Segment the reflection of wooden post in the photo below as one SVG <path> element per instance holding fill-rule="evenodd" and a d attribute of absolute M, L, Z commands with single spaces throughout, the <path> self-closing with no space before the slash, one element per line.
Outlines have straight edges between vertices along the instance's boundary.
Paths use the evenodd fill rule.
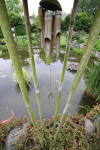
<path fill-rule="evenodd" d="M 52 33 L 51 46 L 51 58 L 53 58 L 53 52 L 55 41 L 55 33 L 54 35 L 55 29 L 55 12 L 53 12 L 52 18 L 53 16 L 52 21 Z"/>
<path fill-rule="evenodd" d="M 44 41 L 45 27 L 45 23 L 44 16 L 44 12 L 42 7 L 39 7 L 38 11 L 39 17 L 39 23 L 40 37 L 40 42 L 41 48 L 44 48 Z"/>
<path fill-rule="evenodd" d="M 47 11 L 46 13 L 45 11 L 45 48 L 46 58 L 46 62 L 49 63 L 50 63 L 51 47 L 51 43 L 52 35 L 52 12 Z"/>
<path fill-rule="evenodd" d="M 60 25 L 61 15 L 61 11 L 56 11 L 55 20 L 55 33 L 56 47 L 56 52 L 57 58 L 59 56 L 60 48 L 60 37 L 61 29 Z"/>

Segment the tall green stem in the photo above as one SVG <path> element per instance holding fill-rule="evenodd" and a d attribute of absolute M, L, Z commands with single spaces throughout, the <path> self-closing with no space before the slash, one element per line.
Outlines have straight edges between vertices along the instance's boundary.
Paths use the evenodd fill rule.
<path fill-rule="evenodd" d="M 37 135 L 40 140 L 41 143 L 43 140 L 37 126 L 36 122 L 36 118 L 35 114 L 32 110 L 32 108 L 28 92 L 26 87 L 25 82 L 23 75 L 21 66 L 19 60 L 16 48 L 16 46 L 11 30 L 9 21 L 6 8 L 4 0 L 0 0 L 0 24 L 5 40 L 5 41 L 7 45 L 10 56 L 11 59 L 13 64 L 14 70 L 16 74 L 18 80 L 19 86 L 21 90 L 21 92 L 23 96 L 25 104 L 27 108 L 28 113 L 32 121 L 34 127 L 37 133 Z"/>
<path fill-rule="evenodd" d="M 68 58 L 71 42 L 73 29 L 74 23 L 75 18 L 77 9 L 78 3 L 79 0 L 74 0 L 74 3 L 71 17 L 70 21 L 69 32 L 67 44 L 66 53 L 63 66 L 63 71 L 62 72 L 60 81 L 59 86 L 57 98 L 56 109 L 54 119 L 54 129 L 56 124 L 56 123 L 59 111 L 60 104 L 61 98 L 62 86 L 64 79 L 66 69 L 67 65 Z"/>
<path fill-rule="evenodd" d="M 94 45 L 99 33 L 100 33 L 100 7 L 99 5 L 99 9 L 96 16 L 93 26 L 92 26 L 88 41 L 87 40 L 87 45 L 85 49 L 84 48 L 84 53 L 80 63 L 79 69 L 78 70 L 73 81 L 72 86 L 70 90 L 70 92 L 65 106 L 62 117 L 61 116 L 61 120 L 55 136 L 55 141 L 56 139 L 61 127 L 64 120 L 67 115 L 68 112 L 70 108 L 70 106 L 72 102 L 74 96 L 79 84 L 83 74 L 88 63 L 89 59 L 91 55 L 91 51 L 93 50 Z"/>
<path fill-rule="evenodd" d="M 23 0 L 24 13 L 26 24 L 26 28 L 28 43 L 29 52 L 31 64 L 33 77 L 33 81 L 35 86 L 35 90 L 36 96 L 38 107 L 40 117 L 41 125 L 42 126 L 43 126 L 42 115 L 40 103 L 40 97 L 38 84 L 36 72 L 34 58 L 32 52 L 32 44 L 31 33 L 31 29 L 29 19 L 28 5 L 27 0 Z"/>

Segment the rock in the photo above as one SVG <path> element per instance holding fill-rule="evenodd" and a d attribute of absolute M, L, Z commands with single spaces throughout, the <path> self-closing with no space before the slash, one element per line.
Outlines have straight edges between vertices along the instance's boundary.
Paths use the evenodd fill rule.
<path fill-rule="evenodd" d="M 19 137 L 24 137 L 27 133 L 27 127 L 28 123 L 27 123 L 22 127 L 24 128 L 18 127 L 14 128 L 9 134 L 7 138 L 6 137 L 5 150 L 14 150 L 16 146 L 16 143 L 21 143 L 21 138 Z"/>
<path fill-rule="evenodd" d="M 79 47 L 82 49 L 84 48 L 84 43 L 80 43 Z"/>
<path fill-rule="evenodd" d="M 95 57 L 98 58 L 100 58 L 100 52 L 95 51 L 97 52 L 95 52 Z"/>
<path fill-rule="evenodd" d="M 95 130 L 95 126 L 93 122 L 86 118 L 85 121 L 85 130 L 89 132 L 88 133 L 92 135 Z"/>
<path fill-rule="evenodd" d="M 67 70 L 73 71 L 77 71 L 79 66 L 79 63 L 73 62 L 68 62 Z"/>

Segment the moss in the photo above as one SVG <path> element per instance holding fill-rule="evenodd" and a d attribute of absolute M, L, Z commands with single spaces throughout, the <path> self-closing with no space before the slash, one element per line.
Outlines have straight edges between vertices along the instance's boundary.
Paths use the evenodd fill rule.
<path fill-rule="evenodd" d="M 46 9 L 54 11 L 55 10 L 62 10 L 60 3 L 56 0 L 41 0 L 39 4 L 41 4 L 39 5 Z"/>

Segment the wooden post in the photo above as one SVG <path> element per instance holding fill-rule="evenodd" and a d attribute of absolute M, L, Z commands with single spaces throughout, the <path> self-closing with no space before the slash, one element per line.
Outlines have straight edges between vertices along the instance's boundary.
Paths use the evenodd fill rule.
<path fill-rule="evenodd" d="M 55 20 L 55 33 L 56 47 L 56 56 L 58 57 L 59 56 L 60 48 L 60 37 L 61 29 L 60 25 L 61 15 L 61 11 L 56 11 Z"/>
<path fill-rule="evenodd" d="M 52 12 L 51 11 L 47 11 L 46 13 L 45 11 L 45 49 L 46 57 L 46 61 L 49 65 L 50 61 L 51 51 L 51 46 L 52 32 Z"/>
<path fill-rule="evenodd" d="M 55 33 L 54 35 L 55 29 L 55 12 L 53 12 L 52 17 L 52 31 L 51 44 L 51 59 L 53 59 L 53 51 L 55 43 L 55 36 L 54 38 Z"/>
<path fill-rule="evenodd" d="M 45 18 L 44 12 L 42 7 L 39 7 L 38 9 L 39 19 L 39 23 L 40 37 L 40 46 L 43 50 L 44 48 L 44 42 L 45 28 L 45 21 L 44 16 Z"/>

